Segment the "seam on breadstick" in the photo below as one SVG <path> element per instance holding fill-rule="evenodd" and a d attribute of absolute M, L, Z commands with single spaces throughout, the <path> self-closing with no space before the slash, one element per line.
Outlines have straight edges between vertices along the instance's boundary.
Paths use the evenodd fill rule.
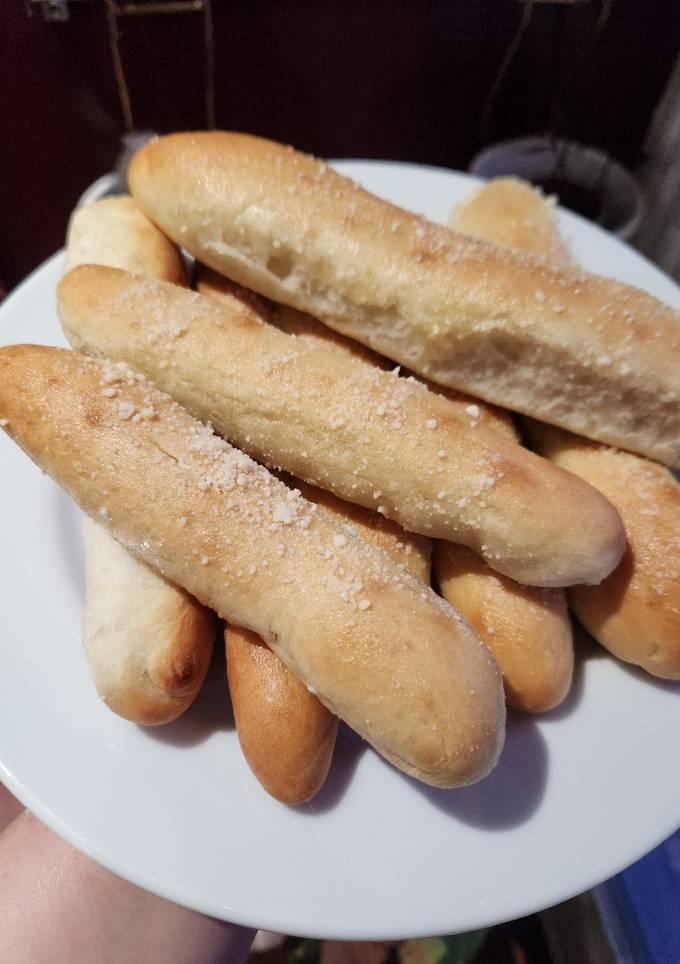
<path fill-rule="evenodd" d="M 36 346 L 14 346 L 0 350 L 0 416 L 4 429 L 92 515 L 105 508 L 104 522 L 129 549 L 230 621 L 256 631 L 328 706 L 402 769 L 436 786 L 458 786 L 482 778 L 498 759 L 504 728 L 504 705 L 499 670 L 483 643 L 454 610 L 380 551 L 345 530 L 322 507 L 315 507 L 212 432 L 126 367 L 97 362 L 67 351 Z M 112 372 L 120 392 L 115 399 L 102 394 Z"/>
<path fill-rule="evenodd" d="M 139 369 L 201 419 L 212 421 L 217 430 L 266 464 L 283 468 L 346 499 L 383 513 L 410 530 L 465 544 L 484 556 L 490 566 L 525 583 L 549 586 L 598 581 L 614 568 L 624 548 L 620 520 L 605 499 L 580 480 L 552 466 L 455 407 L 417 381 L 378 370 L 319 345 L 303 345 L 251 315 L 231 313 L 210 299 L 162 282 L 144 281 L 122 271 L 87 265 L 72 271 L 59 285 L 58 308 L 64 331 L 74 347 L 96 356 L 122 359 Z M 573 507 L 573 525 L 566 530 L 551 507 L 553 502 Z M 525 505 L 530 497 L 536 525 L 526 526 Z"/>
<path fill-rule="evenodd" d="M 150 218 L 212 268 L 273 299 L 311 313 L 335 329 L 438 382 L 574 431 L 673 464 L 680 462 L 680 315 L 648 294 L 618 282 L 577 271 L 558 271 L 547 261 L 454 233 L 376 198 L 312 157 L 255 136 L 222 132 L 168 134 L 145 146 L 134 156 L 129 173 L 132 193 Z"/>

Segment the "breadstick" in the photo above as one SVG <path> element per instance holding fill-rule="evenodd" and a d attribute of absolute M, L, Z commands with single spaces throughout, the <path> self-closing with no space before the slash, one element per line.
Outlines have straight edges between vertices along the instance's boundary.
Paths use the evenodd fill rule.
<path fill-rule="evenodd" d="M 652 675 L 669 679 L 680 679 L 680 606 L 676 587 L 680 574 L 680 486 L 669 472 L 657 464 L 641 457 L 615 450 L 529 420 L 524 424 L 532 441 L 542 454 L 583 478 L 606 495 L 622 516 L 627 536 L 627 547 L 621 563 L 599 587 L 575 586 L 568 594 L 569 603 L 581 622 L 600 643 L 621 659 L 644 668 Z M 537 235 L 552 237 L 549 249 L 552 258 L 558 244 L 563 244 L 558 234 L 552 211 L 539 193 L 527 186 L 505 194 L 505 203 L 494 219 L 491 215 L 491 201 L 499 195 L 489 184 L 476 195 L 476 202 L 467 208 L 467 229 L 496 242 L 507 238 L 504 222 L 518 223 L 528 211 Z M 487 211 L 476 231 L 474 211 Z"/>
<path fill-rule="evenodd" d="M 255 631 L 324 703 L 400 769 L 436 786 L 457 786 L 480 779 L 493 767 L 501 747 L 504 728 L 503 690 L 497 665 L 479 638 L 452 608 L 381 551 L 365 542 L 320 506 L 316 507 L 212 432 L 130 369 L 89 359 L 72 352 L 38 346 L 13 346 L 0 350 L 0 424 L 30 456 L 68 491 L 88 514 L 97 515 L 121 543 L 233 624 Z M 106 390 L 114 384 L 118 394 L 111 398 Z"/>
<path fill-rule="evenodd" d="M 264 642 L 261 637 L 249 630 L 225 624 L 224 635 L 229 685 L 236 728 L 245 759 L 260 783 L 269 794 L 285 804 L 300 805 L 316 795 L 324 783 L 331 763 L 337 733 L 338 719 L 307 688 Z"/>
<path fill-rule="evenodd" d="M 225 629 L 228 675 L 236 726 L 244 753 L 252 770 L 268 792 L 283 802 L 296 805 L 313 797 L 323 784 L 331 761 L 337 726 L 333 716 L 256 636 L 246 630 L 229 627 Z M 196 275 L 197 290 L 237 310 L 252 313 L 301 339 L 322 341 L 340 351 L 382 364 L 381 359 L 369 350 L 333 331 L 305 314 L 283 306 L 267 305 L 256 295 L 199 264 Z M 430 544 L 424 537 L 404 532 L 397 525 L 374 512 L 339 500 L 328 492 L 294 481 L 308 500 L 325 506 L 337 515 L 340 521 L 351 523 L 367 541 L 378 545 L 404 564 L 415 576 L 428 585 L 430 580 Z"/>
<path fill-rule="evenodd" d="M 452 210 L 447 225 L 453 230 L 508 248 L 512 247 L 548 260 L 557 267 L 567 269 L 577 267 L 560 235 L 555 214 L 555 197 L 547 198 L 539 191 L 523 180 L 512 177 L 500 177 L 490 181 L 475 191 Z"/>
<path fill-rule="evenodd" d="M 59 314 L 71 344 L 87 353 L 125 361 L 141 371 L 200 418 L 212 421 L 217 430 L 267 465 L 278 466 L 339 496 L 385 514 L 408 530 L 460 542 L 481 553 L 493 568 L 528 584 L 553 585 L 600 581 L 616 565 L 624 548 L 620 520 L 604 498 L 589 487 L 488 428 L 415 381 L 383 372 L 320 344 L 303 344 L 248 314 L 231 313 L 226 306 L 164 282 L 145 281 L 114 269 L 86 265 L 71 272 L 61 283 L 58 296 Z M 553 509 L 556 503 L 571 516 L 572 525 L 566 529 Z M 533 525 L 526 525 L 526 504 L 532 502 Z"/>
<path fill-rule="evenodd" d="M 100 697 L 115 713 L 139 724 L 162 724 L 177 718 L 191 703 L 201 687 L 210 661 L 216 629 L 214 617 L 183 590 L 171 585 L 119 545 L 98 522 L 84 515 L 86 594 L 83 616 L 83 644 L 90 671 Z M 128 195 L 106 198 L 75 210 L 68 225 L 65 270 L 83 263 L 106 264 L 153 277 L 181 283 L 186 279 L 179 250 L 152 225 Z"/>
<path fill-rule="evenodd" d="M 133 159 L 129 174 L 132 194 L 153 222 L 212 268 L 268 297 L 307 312 L 332 327 L 434 381 L 596 439 L 636 451 L 671 465 L 680 462 L 680 315 L 646 293 L 619 282 L 578 271 L 558 270 L 547 261 L 457 234 L 372 196 L 316 159 L 257 137 L 221 132 L 170 134 L 143 146 Z"/>
<path fill-rule="evenodd" d="M 531 443 L 542 453 L 559 465 L 577 474 L 604 493 L 621 513 L 627 536 L 627 547 L 621 563 L 600 586 L 574 586 L 568 593 L 569 603 L 579 620 L 597 641 L 622 660 L 641 667 L 654 676 L 674 680 L 680 679 L 680 486 L 669 470 L 649 460 L 588 441 L 550 426 L 527 420 L 526 426 Z"/>

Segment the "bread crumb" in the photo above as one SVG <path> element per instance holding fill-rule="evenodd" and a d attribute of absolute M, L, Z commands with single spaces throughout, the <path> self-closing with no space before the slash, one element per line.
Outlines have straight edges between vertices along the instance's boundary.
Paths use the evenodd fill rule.
<path fill-rule="evenodd" d="M 119 415 L 122 420 L 126 420 L 133 416 L 135 412 L 135 408 L 133 404 L 128 401 L 122 401 L 119 405 Z"/>
<path fill-rule="evenodd" d="M 371 604 L 370 600 L 364 598 L 359 601 L 358 606 L 360 610 L 364 611 L 370 608 Z"/>
<path fill-rule="evenodd" d="M 291 508 L 283 502 L 279 502 L 274 508 L 273 513 L 273 518 L 274 522 L 279 522 L 289 526 L 293 520 L 293 514 Z"/>
<path fill-rule="evenodd" d="M 445 458 L 447 453 L 444 449 L 441 449 L 437 451 L 437 457 L 442 459 Z"/>
<path fill-rule="evenodd" d="M 342 534 L 335 534 L 333 537 L 333 543 L 336 548 L 344 548 L 348 542 L 347 537 Z"/>
<path fill-rule="evenodd" d="M 187 516 L 183 516 L 179 518 L 178 523 L 180 527 L 183 527 L 187 525 L 188 521 Z"/>
<path fill-rule="evenodd" d="M 210 560 L 209 556 L 205 555 L 203 557 L 202 555 L 200 562 L 202 566 L 206 566 L 209 564 Z"/>
<path fill-rule="evenodd" d="M 437 419 L 435 418 L 431 418 L 426 421 L 426 427 L 431 430 L 436 429 L 438 424 Z"/>
<path fill-rule="evenodd" d="M 478 405 L 474 404 L 470 404 L 465 407 L 465 412 L 473 418 L 478 418 L 480 414 L 480 409 Z"/>

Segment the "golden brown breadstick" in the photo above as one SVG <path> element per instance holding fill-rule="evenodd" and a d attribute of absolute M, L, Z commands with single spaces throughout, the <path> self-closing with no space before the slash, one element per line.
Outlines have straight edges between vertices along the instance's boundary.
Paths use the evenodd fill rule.
<path fill-rule="evenodd" d="M 573 668 L 573 647 L 572 632 L 563 590 L 524 586 L 494 572 L 476 555 L 464 547 L 437 541 L 434 551 L 434 569 L 442 596 L 460 611 L 489 647 L 498 663 L 503 675 L 506 699 L 513 708 L 530 712 L 543 712 L 560 704 L 569 690 Z"/>
<path fill-rule="evenodd" d="M 134 156 L 130 170 L 131 192 L 151 219 L 198 258 L 220 272 L 270 298 L 308 312 L 321 321 L 432 380 L 579 433 L 674 465 L 680 461 L 680 315 L 648 294 L 621 283 L 579 271 L 558 270 L 548 261 L 457 234 L 371 195 L 314 158 L 258 137 L 222 132 L 168 134 L 146 145 Z"/>
<path fill-rule="evenodd" d="M 315 506 L 217 436 L 127 367 L 85 358 L 74 352 L 38 346 L 13 346 L 0 349 L 0 423 L 6 432 L 90 514 L 98 516 L 119 541 L 230 622 L 255 631 L 322 701 L 400 769 L 436 786 L 456 786 L 480 780 L 497 761 L 504 733 L 503 685 L 496 664 L 481 640 L 452 608 L 379 549 L 368 544 L 321 506 Z M 114 384 L 115 398 L 105 391 Z"/>
<path fill-rule="evenodd" d="M 627 534 L 627 548 L 621 563 L 600 586 L 574 586 L 568 593 L 569 603 L 580 621 L 601 644 L 621 659 L 643 668 L 652 675 L 667 679 L 680 679 L 680 485 L 668 469 L 641 457 L 596 444 L 560 430 L 527 420 L 528 437 L 538 450 L 559 465 L 579 475 L 603 492 L 621 514 Z"/>
<path fill-rule="evenodd" d="M 500 177 L 490 181 L 475 191 L 453 209 L 449 217 L 448 226 L 453 230 L 495 243 L 504 247 L 513 247 L 548 260 L 556 266 L 567 269 L 577 267 L 560 235 L 554 210 L 555 197 L 547 198 L 539 191 L 523 180 L 512 177 Z"/>
<path fill-rule="evenodd" d="M 233 626 L 225 626 L 224 632 L 229 686 L 235 723 L 243 753 L 252 771 L 267 792 L 280 801 L 290 805 L 298 805 L 312 798 L 321 788 L 326 778 L 332 758 L 338 725 L 337 717 L 326 708 L 269 648 L 259 636 L 251 631 Z"/>
<path fill-rule="evenodd" d="M 57 307 L 70 343 L 90 354 L 128 361 L 193 412 L 265 464 L 281 467 L 348 500 L 378 511 L 410 530 L 465 544 L 482 554 L 493 568 L 529 584 L 556 585 L 599 581 L 616 565 L 624 548 L 620 520 L 604 498 L 583 483 L 478 422 L 476 408 L 463 412 L 416 381 L 385 372 L 319 344 L 303 344 L 250 315 L 233 313 L 213 300 L 162 282 L 147 281 L 114 269 L 86 265 L 71 272 L 60 284 Z M 553 509 L 557 503 L 574 518 L 567 530 Z M 526 526 L 526 501 L 532 502 L 534 525 Z"/>
<path fill-rule="evenodd" d="M 137 723 L 149 725 L 169 722 L 179 716 L 197 696 L 209 664 L 216 630 L 214 616 L 183 590 L 170 584 L 116 542 L 98 521 L 85 516 L 83 522 L 85 541 L 86 596 L 83 614 L 83 644 L 91 675 L 101 698 L 115 713 Z M 66 246 L 65 271 L 83 263 L 107 264 L 144 275 L 184 284 L 186 278 L 179 250 L 144 216 L 130 196 L 123 195 L 100 200 L 75 210 L 70 219 Z"/>
<path fill-rule="evenodd" d="M 573 646 L 572 631 L 563 590 L 525 586 L 493 572 L 482 560 L 468 549 L 448 542 L 436 542 L 433 559 L 434 573 L 443 597 L 459 611 L 479 634 L 494 655 L 502 672 L 507 702 L 514 708 L 530 712 L 543 712 L 560 704 L 569 690 L 573 669 Z M 516 439 L 516 431 L 508 414 L 480 401 L 480 418 L 490 420 L 496 429 Z M 470 404 L 470 398 L 451 398 L 458 405 Z"/>
<path fill-rule="evenodd" d="M 680 486 L 668 471 L 647 459 L 606 447 L 532 421 L 525 423 L 531 439 L 541 453 L 583 478 L 606 495 L 622 516 L 628 540 L 626 552 L 618 568 L 598 587 L 578 586 L 568 593 L 569 603 L 579 619 L 599 642 L 623 660 L 641 666 L 653 675 L 671 679 L 680 679 L 680 603 L 677 590 L 680 568 Z M 500 195 L 489 184 L 476 195 L 476 203 L 467 208 L 467 230 L 495 241 L 507 240 L 504 222 L 518 223 L 528 210 L 536 235 L 551 237 L 550 256 L 554 256 L 556 245 L 561 243 L 552 212 L 540 194 L 527 185 L 504 194 L 505 204 L 491 217 L 492 201 Z M 475 212 L 486 212 L 477 226 L 474 221 Z M 515 239 L 524 243 L 524 236 Z"/>

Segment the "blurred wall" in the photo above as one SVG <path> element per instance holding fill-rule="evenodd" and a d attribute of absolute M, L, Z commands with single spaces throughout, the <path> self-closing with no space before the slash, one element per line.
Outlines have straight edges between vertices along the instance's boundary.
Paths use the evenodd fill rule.
<path fill-rule="evenodd" d="M 463 169 L 480 146 L 503 137 L 549 130 L 605 147 L 631 166 L 640 163 L 645 133 L 680 46 L 680 4 L 675 0 L 606 0 L 556 5 L 534 2 L 529 15 L 517 0 L 213 0 L 215 68 L 214 94 L 216 125 L 264 134 L 325 156 L 360 156 L 412 160 Z M 1 6 L 3 49 L 0 59 L 0 278 L 10 287 L 61 244 L 69 212 L 83 188 L 114 164 L 124 126 L 113 72 L 104 0 L 72 0 L 67 23 L 46 23 L 31 0 L 9 0 Z M 135 126 L 163 131 L 207 126 L 202 16 L 187 14 L 132 16 L 120 20 L 120 48 Z M 499 71 L 514 40 L 517 50 L 498 84 Z"/>

